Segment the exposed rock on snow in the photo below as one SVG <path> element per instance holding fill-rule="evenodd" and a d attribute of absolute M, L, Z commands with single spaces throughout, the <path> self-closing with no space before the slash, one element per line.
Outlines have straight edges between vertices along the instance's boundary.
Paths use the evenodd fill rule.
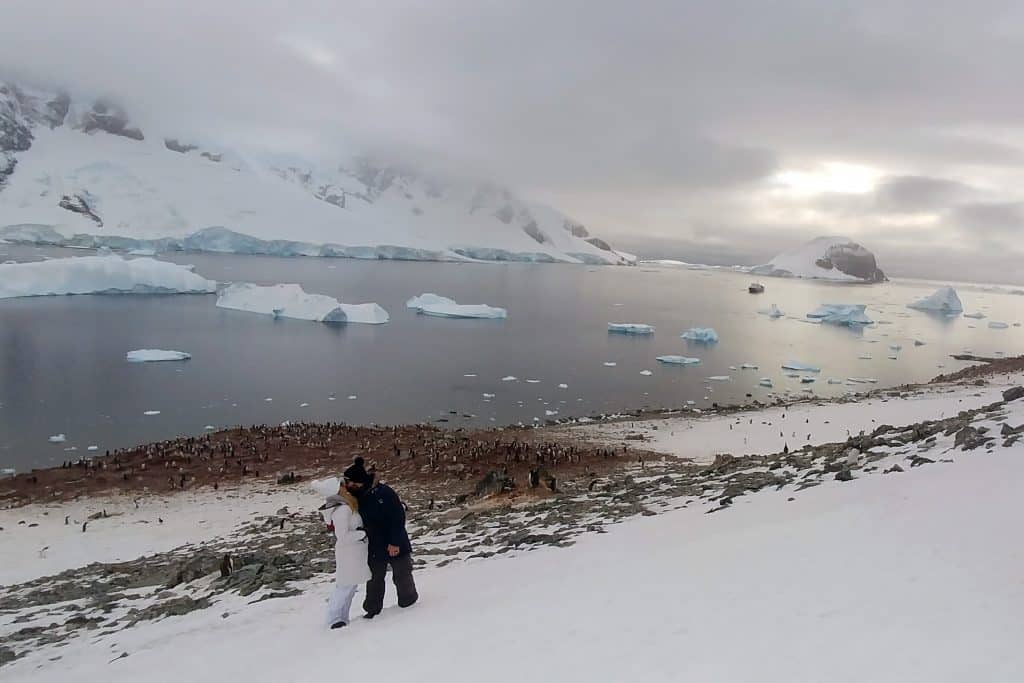
<path fill-rule="evenodd" d="M 223 308 L 264 314 L 279 318 L 287 318 L 332 323 L 354 323 L 381 324 L 389 321 L 389 314 L 376 303 L 354 304 L 343 304 L 331 296 L 306 293 L 299 284 L 284 284 L 261 286 L 249 283 L 237 283 L 229 286 L 219 294 L 216 306 Z"/>
<path fill-rule="evenodd" d="M 908 304 L 907 307 L 912 309 L 945 314 L 957 314 L 963 311 L 962 303 L 957 293 L 953 287 L 949 286 L 945 286 L 937 290 L 932 294 L 912 303 Z"/>
<path fill-rule="evenodd" d="M 818 238 L 796 249 L 779 254 L 769 263 L 752 268 L 750 272 L 760 275 L 822 279 L 856 282 L 882 282 L 887 279 L 883 271 L 877 267 L 875 255 L 867 249 L 849 238 L 838 236 L 827 236 Z"/>
<path fill-rule="evenodd" d="M 689 329 L 680 336 L 688 341 L 710 344 L 719 342 L 719 338 L 717 332 L 711 328 L 701 328 L 695 327 Z"/>
<path fill-rule="evenodd" d="M 656 329 L 651 325 L 639 323 L 608 323 L 608 331 L 611 333 L 616 333 L 636 335 L 652 335 Z"/>
<path fill-rule="evenodd" d="M 174 361 L 191 360 L 191 355 L 185 352 L 172 350 L 148 349 L 141 349 L 127 352 L 126 357 L 126 361 L 134 363 Z"/>
<path fill-rule="evenodd" d="M 61 258 L 37 262 L 0 265 L 0 298 L 77 294 L 132 294 L 211 293 L 216 290 L 216 283 L 201 277 L 182 266 L 149 258 L 142 258 L 127 260 L 115 255 Z"/>
<path fill-rule="evenodd" d="M 409 299 L 406 304 L 407 308 L 414 309 L 422 314 L 436 317 L 453 318 L 503 319 L 507 317 L 507 309 L 480 304 L 459 304 L 452 299 L 431 293 L 426 293 Z"/>
<path fill-rule="evenodd" d="M 866 305 L 838 304 L 823 304 L 816 309 L 806 315 L 807 318 L 825 323 L 846 326 L 869 325 L 874 323 L 865 313 Z"/>
<path fill-rule="evenodd" d="M 376 259 L 538 261 L 602 265 L 631 263 L 630 257 L 589 234 L 584 227 L 552 208 L 520 199 L 504 188 L 361 158 L 342 158 L 320 166 L 304 162 L 282 168 L 253 154 L 204 150 L 170 135 L 144 135 L 129 113 L 107 100 L 76 100 L 54 92 L 39 92 L 0 82 L 0 228 L 30 225 L 55 231 L 55 241 L 39 231 L 20 231 L 23 242 L 124 248 L 187 249 L 292 255 L 296 254 Z"/>

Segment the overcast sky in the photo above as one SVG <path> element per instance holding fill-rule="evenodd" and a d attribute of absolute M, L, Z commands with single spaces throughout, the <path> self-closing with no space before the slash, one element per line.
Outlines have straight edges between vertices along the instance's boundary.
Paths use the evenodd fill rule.
<path fill-rule="evenodd" d="M 818 234 L 843 234 L 865 243 L 891 272 L 968 279 L 1024 280 L 1024 95 L 1019 72 L 1024 60 L 1024 2 L 795 1 L 456 1 L 182 0 L 163 2 L 100 0 L 4 0 L 1 10 L 0 66 L 8 75 L 118 96 L 141 119 L 243 145 L 322 157 L 357 150 L 506 183 L 526 196 L 549 202 L 619 243 L 642 251 L 696 260 L 755 262 Z"/>

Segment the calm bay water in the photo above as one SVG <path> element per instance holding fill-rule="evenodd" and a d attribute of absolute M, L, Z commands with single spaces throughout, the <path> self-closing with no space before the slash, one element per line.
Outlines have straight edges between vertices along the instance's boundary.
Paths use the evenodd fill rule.
<path fill-rule="evenodd" d="M 206 427 L 297 420 L 396 423 L 448 420 L 447 426 L 491 426 L 651 407 L 705 406 L 767 398 L 773 391 L 756 386 L 759 377 L 772 377 L 776 393 L 806 389 L 779 367 L 786 360 L 801 360 L 824 369 L 812 389 L 819 396 L 839 395 L 852 387 L 826 384 L 827 378 L 873 377 L 883 386 L 918 381 L 963 366 L 947 356 L 968 349 L 980 354 L 1024 352 L 1023 328 L 989 329 L 987 321 L 1024 322 L 1024 297 L 974 286 L 958 287 L 966 309 L 986 313 L 987 320 L 942 319 L 906 309 L 905 304 L 936 289 L 934 284 L 904 281 L 872 286 L 845 286 L 793 280 L 767 279 L 765 295 L 747 294 L 749 276 L 730 272 L 640 268 L 595 268 L 548 265 L 470 265 L 176 254 L 165 259 L 195 265 L 196 273 L 219 281 L 287 282 L 352 303 L 376 300 L 392 314 L 389 324 L 334 326 L 216 309 L 214 296 L 77 296 L 0 300 L 0 468 L 28 469 L 86 455 L 90 444 L 103 450 L 186 434 L 201 434 Z M 407 297 L 432 291 L 466 303 L 485 303 L 509 309 L 506 321 L 445 320 L 417 315 L 403 306 Z M 861 331 L 803 323 L 798 319 L 823 302 L 866 304 L 877 325 Z M 128 364 L 124 353 L 141 347 L 189 351 L 194 359 L 180 363 Z M 66 250 L 0 246 L 4 259 L 24 260 L 81 254 Z M 678 336 L 690 326 L 714 326 L 722 340 L 714 346 L 689 345 Z M 608 322 L 640 322 L 655 325 L 657 333 L 649 338 L 607 334 Z M 702 364 L 690 367 L 663 366 L 654 357 L 667 353 L 701 357 Z M 789 317 L 774 321 L 755 312 L 776 302 Z M 756 363 L 760 370 L 729 370 L 744 363 Z M 67 434 L 65 443 L 48 443 L 49 435 Z M 891 345 L 902 345 L 898 360 L 889 359 Z M 730 382 L 707 382 L 714 375 L 730 375 Z"/>

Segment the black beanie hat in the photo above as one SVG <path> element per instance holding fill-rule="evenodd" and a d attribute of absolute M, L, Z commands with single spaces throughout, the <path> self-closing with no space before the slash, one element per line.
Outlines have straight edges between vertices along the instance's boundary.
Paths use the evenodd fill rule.
<path fill-rule="evenodd" d="M 364 458 L 356 456 L 351 466 L 344 470 L 343 475 L 344 479 L 352 482 L 365 484 L 370 481 L 370 477 L 364 466 Z"/>

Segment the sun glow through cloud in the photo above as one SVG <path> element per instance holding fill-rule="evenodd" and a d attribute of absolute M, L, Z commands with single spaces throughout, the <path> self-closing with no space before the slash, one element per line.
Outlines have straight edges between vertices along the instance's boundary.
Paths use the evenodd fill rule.
<path fill-rule="evenodd" d="M 774 176 L 773 181 L 777 189 L 787 194 L 799 196 L 809 196 L 827 193 L 864 194 L 873 190 L 882 174 L 877 170 L 867 166 L 840 162 L 825 162 L 812 169 L 789 170 L 780 172 Z"/>

